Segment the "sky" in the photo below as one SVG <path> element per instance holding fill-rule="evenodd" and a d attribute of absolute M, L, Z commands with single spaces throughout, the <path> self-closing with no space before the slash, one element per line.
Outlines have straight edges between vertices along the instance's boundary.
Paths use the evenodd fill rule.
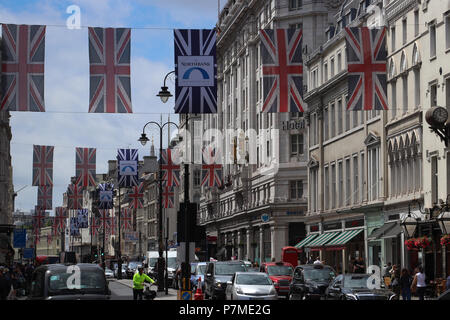
<path fill-rule="evenodd" d="M 43 145 L 54 146 L 53 188 L 53 208 L 62 205 L 62 196 L 75 173 L 75 147 L 97 148 L 96 174 L 107 173 L 107 160 L 116 159 L 118 147 L 139 149 L 139 160 L 150 154 L 150 143 L 144 147 L 137 141 L 145 124 L 150 121 L 167 121 L 170 113 L 170 120 L 178 124 L 178 117 L 174 112 L 174 96 L 164 105 L 157 96 L 166 74 L 174 69 L 173 29 L 183 28 L 196 29 L 212 29 L 217 22 L 218 0 L 52 0 L 1 0 L 0 5 L 0 23 L 46 25 L 45 48 L 45 91 L 44 95 L 46 112 L 11 112 L 10 124 L 12 128 L 11 154 L 12 158 L 14 191 L 25 188 L 18 193 L 15 202 L 15 209 L 27 212 L 33 209 L 37 202 L 37 186 L 31 186 L 32 178 L 33 145 Z M 89 74 L 88 27 L 131 27 L 131 95 L 133 114 L 88 114 Z M 72 5 L 80 7 L 81 29 L 68 29 L 65 22 L 72 14 L 65 11 Z M 147 136 L 154 137 L 156 151 L 159 147 L 159 129 L 149 125 L 146 129 Z M 167 85 L 174 95 L 174 79 L 169 77 Z M 163 148 L 167 145 L 167 129 L 165 129 Z M 174 136 L 176 128 L 172 127 L 170 136 Z M 221 0 L 221 8 L 226 0 Z"/>

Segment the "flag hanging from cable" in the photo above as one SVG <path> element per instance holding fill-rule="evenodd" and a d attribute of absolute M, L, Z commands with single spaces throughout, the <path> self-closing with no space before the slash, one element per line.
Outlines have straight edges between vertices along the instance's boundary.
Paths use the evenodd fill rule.
<path fill-rule="evenodd" d="M 109 210 L 99 210 L 100 214 L 100 229 L 104 230 L 103 231 L 103 232 L 107 232 L 106 231 L 108 227 L 109 215 Z"/>
<path fill-rule="evenodd" d="M 113 191 L 114 185 L 109 183 L 105 183 L 103 184 L 99 184 L 99 208 L 102 209 L 112 209 L 113 207 Z"/>
<path fill-rule="evenodd" d="M 46 27 L 39 25 L 26 25 L 2 24 L 2 44 L 1 48 L 2 56 L 1 89 L 3 94 L 1 99 L 0 110 L 41 112 L 45 112 L 44 95 L 44 71 L 45 49 L 45 37 Z"/>
<path fill-rule="evenodd" d="M 96 186 L 96 148 L 81 148 L 77 147 L 76 150 L 76 185 L 84 187 Z"/>
<path fill-rule="evenodd" d="M 138 186 L 131 187 L 132 191 L 127 194 L 129 196 L 127 197 L 131 199 L 130 206 L 129 204 L 130 209 L 136 209 L 143 208 L 144 187 L 144 183 L 140 182 Z"/>
<path fill-rule="evenodd" d="M 90 229 L 90 233 L 93 237 L 94 236 L 98 234 L 100 229 L 101 229 L 101 225 L 100 218 L 99 218 L 92 216 L 91 219 Z"/>
<path fill-rule="evenodd" d="M 175 113 L 217 113 L 217 73 L 216 50 L 216 33 L 215 29 L 209 30 L 174 29 L 174 36 L 175 62 Z"/>
<path fill-rule="evenodd" d="M 162 179 L 163 181 L 163 185 L 171 187 L 180 185 L 180 165 L 174 163 L 180 161 L 173 161 L 178 159 L 174 159 L 174 153 L 172 149 L 168 148 L 169 149 L 162 150 L 161 159 L 161 170 L 163 175 Z"/>
<path fill-rule="evenodd" d="M 346 47 L 346 52 L 348 68 L 348 95 L 347 110 L 388 110 L 387 95 L 387 78 L 386 73 L 387 67 L 386 32 L 386 27 L 369 29 L 368 27 L 345 27 Z"/>
<path fill-rule="evenodd" d="M 131 29 L 127 28 L 93 28 L 88 28 L 89 36 L 89 52 L 90 72 L 89 113 L 132 113 L 130 75 L 130 63 Z"/>
<path fill-rule="evenodd" d="M 66 227 L 66 224 L 67 212 L 65 207 L 56 207 L 55 211 L 54 224 L 55 226 L 56 224 L 56 231 L 60 233 L 64 231 Z"/>
<path fill-rule="evenodd" d="M 80 229 L 88 228 L 88 209 L 81 209 L 77 210 L 77 227 Z"/>
<path fill-rule="evenodd" d="M 76 237 L 80 236 L 80 231 L 78 227 L 78 221 L 77 217 L 71 217 L 70 220 L 70 235 Z"/>
<path fill-rule="evenodd" d="M 119 187 L 126 187 L 137 186 L 139 182 L 138 181 L 139 178 L 138 173 L 138 149 L 118 149 L 117 162 L 118 160 L 118 173 Z"/>
<path fill-rule="evenodd" d="M 36 228 L 41 229 L 44 224 L 45 216 L 45 210 L 38 206 L 35 206 L 35 214 L 32 216 L 33 220 L 33 226 Z"/>
<path fill-rule="evenodd" d="M 163 190 L 163 198 L 164 208 L 174 208 L 174 187 L 165 186 Z"/>
<path fill-rule="evenodd" d="M 126 231 L 133 230 L 132 221 L 131 210 L 127 208 L 122 208 L 121 211 L 121 229 Z"/>
<path fill-rule="evenodd" d="M 53 187 L 51 186 L 39 186 L 38 188 L 37 201 L 37 206 L 44 210 L 51 210 L 52 208 L 52 195 Z"/>
<path fill-rule="evenodd" d="M 302 29 L 268 29 L 266 30 L 260 30 L 261 42 L 262 71 L 263 75 L 263 99 L 262 112 L 269 112 L 273 113 L 284 112 L 304 112 L 306 108 L 306 104 L 303 100 L 303 72 L 302 49 Z"/>
<path fill-rule="evenodd" d="M 211 187 L 222 187 L 222 180 L 223 168 L 221 163 L 220 165 L 220 159 L 219 152 L 216 153 L 217 148 L 205 147 L 203 151 L 202 164 L 202 180 L 201 185 Z"/>
<path fill-rule="evenodd" d="M 53 162 L 54 146 L 47 146 L 33 145 L 33 173 L 32 186 L 53 186 Z"/>
<path fill-rule="evenodd" d="M 67 200 L 68 198 L 67 207 L 68 209 L 77 210 L 82 208 L 83 204 L 83 187 L 80 187 L 74 184 L 70 184 L 68 185 L 67 194 Z"/>

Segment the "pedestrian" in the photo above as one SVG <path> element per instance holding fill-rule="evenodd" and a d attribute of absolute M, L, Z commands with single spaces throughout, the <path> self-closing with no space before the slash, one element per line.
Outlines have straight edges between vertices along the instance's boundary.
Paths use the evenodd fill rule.
<path fill-rule="evenodd" d="M 447 278 L 446 283 L 446 290 L 449 290 L 450 288 L 450 274 Z"/>
<path fill-rule="evenodd" d="M 402 298 L 404 300 L 411 300 L 411 286 L 412 282 L 411 277 L 407 269 L 405 267 L 401 272 L 400 282 L 400 286 Z"/>
<path fill-rule="evenodd" d="M 400 271 L 397 265 L 393 265 L 392 268 L 391 276 L 392 290 L 395 294 L 395 299 L 398 300 L 401 292 L 400 281 Z"/>
<path fill-rule="evenodd" d="M 387 266 L 385 266 L 383 274 L 383 277 L 390 277 L 390 272 L 392 268 L 392 265 L 390 261 L 389 263 L 388 261 Z"/>
<path fill-rule="evenodd" d="M 11 286 L 10 282 L 7 279 L 5 274 L 5 270 L 3 266 L 0 266 L 0 300 L 7 300 L 7 298 L 9 294 Z"/>
<path fill-rule="evenodd" d="M 144 267 L 140 266 L 138 268 L 138 272 L 134 274 L 133 279 L 133 300 L 142 300 L 143 296 L 144 286 L 144 282 L 147 281 L 151 283 L 154 283 L 155 281 L 145 274 L 143 272 L 143 268 Z"/>
<path fill-rule="evenodd" d="M 323 262 L 320 261 L 320 257 L 318 256 L 314 262 L 314 264 L 320 264 Z"/>
<path fill-rule="evenodd" d="M 310 256 L 307 262 L 307 264 L 313 264 L 314 261 L 313 260 L 312 256 Z"/>
<path fill-rule="evenodd" d="M 360 256 L 356 261 L 355 259 L 354 269 L 354 273 L 362 274 L 365 273 L 365 264 L 363 258 Z"/>
<path fill-rule="evenodd" d="M 412 290 L 414 293 L 415 289 L 416 287 L 418 297 L 419 295 L 419 300 L 424 300 L 424 296 L 426 288 L 426 284 L 425 279 L 426 277 L 424 273 L 423 268 L 421 265 L 419 268 L 418 266 L 418 273 L 416 273 L 414 278 L 412 286 L 413 286 Z"/>

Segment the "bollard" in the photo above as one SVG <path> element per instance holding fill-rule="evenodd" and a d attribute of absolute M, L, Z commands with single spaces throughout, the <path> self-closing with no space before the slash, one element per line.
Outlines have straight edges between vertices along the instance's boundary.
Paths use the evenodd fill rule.
<path fill-rule="evenodd" d="M 195 294 L 194 296 L 194 300 L 204 300 L 204 298 L 201 286 L 201 278 L 199 278 L 198 281 L 197 289 Z"/>

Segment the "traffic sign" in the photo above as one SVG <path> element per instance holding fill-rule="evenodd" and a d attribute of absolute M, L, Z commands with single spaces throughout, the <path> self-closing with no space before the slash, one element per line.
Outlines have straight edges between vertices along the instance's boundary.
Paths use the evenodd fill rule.
<path fill-rule="evenodd" d="M 181 291 L 181 299 L 184 300 L 192 300 L 192 291 Z"/>

